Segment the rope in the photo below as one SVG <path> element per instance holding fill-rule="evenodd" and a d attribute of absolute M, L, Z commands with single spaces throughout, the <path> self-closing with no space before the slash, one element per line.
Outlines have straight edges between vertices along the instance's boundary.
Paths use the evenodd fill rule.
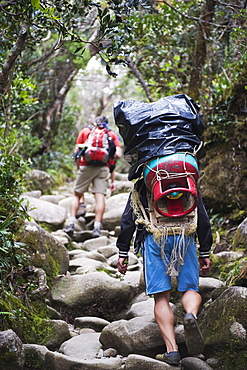
<path fill-rule="evenodd" d="M 184 263 L 184 258 L 188 248 L 190 241 L 190 237 L 195 233 L 197 226 L 197 212 L 195 211 L 195 215 L 192 221 L 184 222 L 173 222 L 173 225 L 168 225 L 164 223 L 159 225 L 150 221 L 147 212 L 152 212 L 146 210 L 143 206 L 140 199 L 140 194 L 133 188 L 131 195 L 131 204 L 133 211 L 136 216 L 135 224 L 142 224 L 146 229 L 153 237 L 155 242 L 160 246 L 161 256 L 166 268 L 166 274 L 173 277 L 178 275 L 179 271 L 181 267 Z M 169 261 L 164 252 L 164 247 L 167 242 L 169 234 L 174 236 L 174 243 Z M 186 236 L 188 240 L 186 243 Z M 175 237 L 179 235 L 179 238 Z"/>

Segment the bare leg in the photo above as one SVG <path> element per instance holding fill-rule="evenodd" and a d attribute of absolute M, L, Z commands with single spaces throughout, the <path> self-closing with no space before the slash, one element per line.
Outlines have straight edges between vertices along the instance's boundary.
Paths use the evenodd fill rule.
<path fill-rule="evenodd" d="M 189 290 L 183 294 L 182 299 L 182 304 L 186 313 L 184 317 L 184 325 L 185 339 L 188 352 L 190 355 L 194 355 L 199 354 L 203 352 L 204 345 L 204 341 L 196 319 L 202 300 L 200 294 L 192 290 Z"/>
<path fill-rule="evenodd" d="M 183 306 L 186 313 L 193 313 L 193 314 L 196 318 L 201 304 L 202 303 L 202 299 L 200 294 L 193 290 L 189 290 L 184 293 L 183 294 L 181 301 Z"/>
<path fill-rule="evenodd" d="M 75 191 L 71 201 L 70 206 L 70 216 L 75 217 L 77 212 L 79 208 L 80 199 L 82 195 L 81 193 L 76 192 Z"/>
<path fill-rule="evenodd" d="M 165 343 L 166 347 L 168 353 L 172 351 L 178 351 L 178 347 L 176 343 L 175 337 L 174 326 L 174 315 L 172 310 L 169 304 L 170 296 L 170 291 L 166 291 L 164 292 L 158 293 L 154 295 L 155 303 L 154 312 L 157 323 L 161 332 L 161 334 Z"/>
<path fill-rule="evenodd" d="M 101 222 L 102 220 L 105 209 L 105 195 L 101 193 L 96 193 L 94 194 L 95 198 L 95 221 L 97 222 Z"/>
<path fill-rule="evenodd" d="M 85 199 L 84 194 L 82 194 L 80 199 L 80 203 L 86 204 L 85 203 Z"/>

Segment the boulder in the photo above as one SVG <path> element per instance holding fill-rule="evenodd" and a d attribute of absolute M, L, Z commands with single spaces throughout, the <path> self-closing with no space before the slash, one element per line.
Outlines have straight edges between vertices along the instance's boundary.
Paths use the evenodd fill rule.
<path fill-rule="evenodd" d="M 43 195 L 38 199 L 48 202 L 52 202 L 50 203 L 56 204 L 58 205 L 61 200 L 65 198 L 64 197 L 63 195 Z"/>
<path fill-rule="evenodd" d="M 24 229 L 19 231 L 18 235 L 16 236 L 16 240 L 25 244 L 26 251 L 29 256 L 32 265 L 36 267 L 40 267 L 45 270 L 48 277 L 52 277 L 60 274 L 64 274 L 68 271 L 69 265 L 69 257 L 68 252 L 64 245 L 63 245 L 49 233 L 34 222 L 25 222 Z"/>
<path fill-rule="evenodd" d="M 71 337 L 68 324 L 63 320 L 43 320 L 41 325 L 41 329 L 42 327 L 44 333 L 46 333 L 43 337 L 40 342 L 37 339 L 37 344 L 40 344 L 45 346 L 50 350 L 57 350 L 63 342 L 67 340 Z"/>
<path fill-rule="evenodd" d="M 23 344 L 21 340 L 16 334 L 13 330 L 10 329 L 5 331 L 0 331 L 0 369 L 4 370 L 23 369 L 24 369 L 24 363 L 25 359 L 24 356 L 24 349 Z"/>
<path fill-rule="evenodd" d="M 103 246 L 107 246 L 109 244 L 109 240 L 107 236 L 100 236 L 100 237 L 91 239 L 85 241 L 82 246 L 82 249 L 87 251 L 91 251 L 96 250 L 101 247 Z"/>
<path fill-rule="evenodd" d="M 100 341 L 102 344 L 104 349 L 111 348 L 115 348 L 120 355 L 127 356 L 130 354 L 140 354 L 153 356 L 161 350 L 164 351 L 164 343 L 157 324 L 153 320 L 153 316 L 145 316 L 143 317 L 138 317 L 128 320 L 120 320 L 112 322 L 103 329 L 100 336 Z"/>
<path fill-rule="evenodd" d="M 69 267 L 69 271 L 74 271 L 78 274 L 84 274 L 90 272 L 94 272 L 98 270 L 101 270 L 105 268 L 105 266 L 102 262 L 85 257 L 80 257 L 70 261 Z"/>
<path fill-rule="evenodd" d="M 102 222 L 103 226 L 103 228 L 112 231 L 120 224 L 121 218 L 127 202 L 129 195 L 129 193 L 122 193 L 120 194 L 114 195 L 107 199 L 106 202 L 106 210 L 103 216 Z"/>
<path fill-rule="evenodd" d="M 193 357 L 186 357 L 181 360 L 181 364 L 183 369 L 186 370 L 212 370 L 212 366 L 211 368 L 206 362 L 199 358 Z"/>
<path fill-rule="evenodd" d="M 166 370 L 164 369 L 169 370 L 175 368 L 170 365 L 167 364 L 167 363 L 156 360 L 153 359 L 145 356 L 132 354 L 127 357 L 125 364 L 125 369 L 128 370 Z"/>
<path fill-rule="evenodd" d="M 87 316 L 97 316 L 110 321 L 125 308 L 133 298 L 133 291 L 128 284 L 111 277 L 102 271 L 103 272 L 95 272 L 82 275 L 74 275 L 55 278 L 52 283 L 51 292 L 53 304 L 54 308 L 59 307 L 70 317 Z"/>
<path fill-rule="evenodd" d="M 205 339 L 205 347 L 204 354 L 206 355 L 210 354 L 219 358 L 228 370 L 227 363 L 236 364 L 239 359 L 240 351 L 243 355 L 241 360 L 243 364 L 242 367 L 235 366 L 235 368 L 242 369 L 247 368 L 247 336 L 246 332 L 247 328 L 247 288 L 234 286 L 226 289 L 211 303 L 206 306 L 202 311 L 198 319 L 199 324 L 203 335 Z"/>
<path fill-rule="evenodd" d="M 99 341 L 99 333 L 87 333 L 85 334 L 81 334 L 70 339 L 66 341 L 60 346 L 59 351 L 59 352 L 69 356 L 75 357 L 79 359 L 86 360 L 92 360 L 96 358 L 101 348 L 101 344 Z"/>
<path fill-rule="evenodd" d="M 101 332 L 103 328 L 109 324 L 110 324 L 110 322 L 106 320 L 97 317 L 85 316 L 83 317 L 81 317 L 75 318 L 74 323 L 75 328 L 90 328 L 96 331 L 97 332 Z"/>
<path fill-rule="evenodd" d="M 247 218 L 245 218 L 243 222 L 239 225 L 235 234 L 233 238 L 233 244 L 234 248 L 238 248 L 239 247 L 244 246 L 246 250 L 247 240 Z"/>
<path fill-rule="evenodd" d="M 45 360 L 45 356 L 49 349 L 45 346 L 34 344 L 24 344 L 25 362 L 25 369 L 43 369 L 44 367 Z"/>
<path fill-rule="evenodd" d="M 26 202 L 24 203 L 29 206 L 28 207 L 28 215 L 38 222 L 43 222 L 51 225 L 58 228 L 58 227 L 62 226 L 65 221 L 67 216 L 66 211 L 64 208 L 59 206 L 59 205 L 32 197 L 26 196 L 25 194 L 24 198 Z"/>
<path fill-rule="evenodd" d="M 122 362 L 121 358 L 117 357 L 118 358 L 109 358 L 99 359 L 87 360 L 79 359 L 75 357 L 64 355 L 57 352 L 50 352 L 50 351 L 46 354 L 45 361 L 45 369 L 50 370 L 70 370 L 74 369 L 79 370 L 118 370 L 121 368 Z"/>

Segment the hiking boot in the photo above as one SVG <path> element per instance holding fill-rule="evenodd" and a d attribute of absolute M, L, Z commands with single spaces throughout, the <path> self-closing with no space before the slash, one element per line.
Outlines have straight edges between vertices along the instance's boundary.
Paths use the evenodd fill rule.
<path fill-rule="evenodd" d="M 101 236 L 101 232 L 99 228 L 94 228 L 92 235 L 93 238 L 96 238 Z"/>
<path fill-rule="evenodd" d="M 180 362 L 181 358 L 179 352 L 177 351 L 172 351 L 168 353 L 167 352 L 163 354 L 157 354 L 156 356 L 156 360 L 162 361 L 174 366 L 178 366 Z"/>
<path fill-rule="evenodd" d="M 202 353 L 204 348 L 204 341 L 200 330 L 195 317 L 192 313 L 187 313 L 184 317 L 184 326 L 185 340 L 188 352 L 191 355 L 197 355 Z"/>
<path fill-rule="evenodd" d="M 76 218 L 83 217 L 85 216 L 86 212 L 86 208 L 85 204 L 81 203 L 80 202 L 79 208 L 76 214 Z"/>
<path fill-rule="evenodd" d="M 73 236 L 74 230 L 74 224 L 69 224 L 62 230 L 69 235 L 71 237 Z"/>

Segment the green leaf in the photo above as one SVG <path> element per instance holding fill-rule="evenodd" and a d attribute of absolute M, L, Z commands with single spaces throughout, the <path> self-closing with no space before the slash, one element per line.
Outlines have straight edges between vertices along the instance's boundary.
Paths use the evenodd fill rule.
<path fill-rule="evenodd" d="M 43 11 L 42 7 L 40 5 L 40 0 L 31 0 L 31 3 L 33 7 L 42 11 Z"/>

